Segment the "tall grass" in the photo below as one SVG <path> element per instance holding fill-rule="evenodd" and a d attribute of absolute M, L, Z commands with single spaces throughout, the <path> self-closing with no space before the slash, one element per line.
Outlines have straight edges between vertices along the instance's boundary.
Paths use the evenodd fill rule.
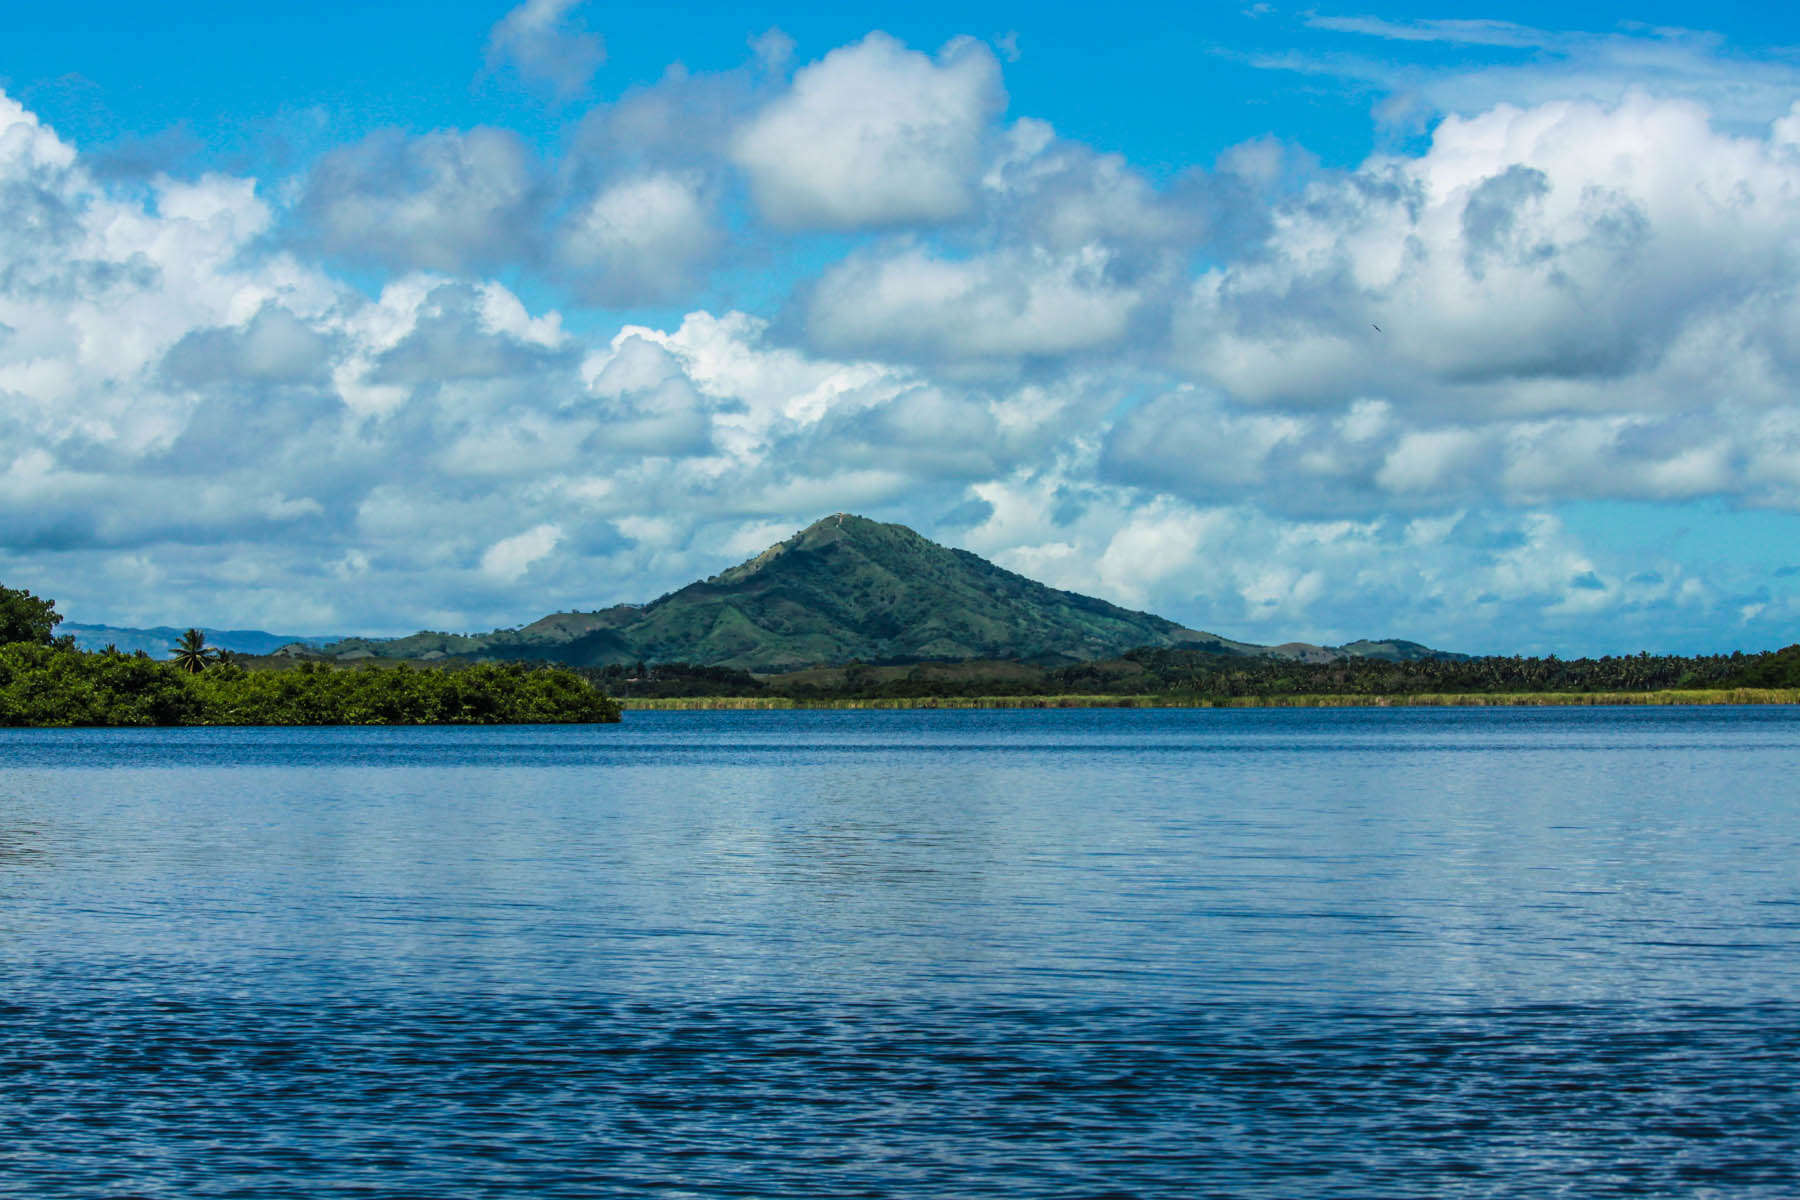
<path fill-rule="evenodd" d="M 620 700 L 626 710 L 655 711 L 717 710 L 874 709 L 1198 708 L 1463 707 L 1546 707 L 1648 705 L 1747 705 L 1800 703 L 1800 689 L 1739 688 L 1634 692 L 1537 693 L 1456 693 L 1397 695 L 1303 695 L 1252 697 L 1200 697 L 1188 695 L 1067 695 L 794 700 L 786 697 L 699 697 Z"/>

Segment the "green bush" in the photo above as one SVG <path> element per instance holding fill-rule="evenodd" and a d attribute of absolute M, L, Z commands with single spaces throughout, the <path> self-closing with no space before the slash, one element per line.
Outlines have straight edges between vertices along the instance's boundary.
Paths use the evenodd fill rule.
<path fill-rule="evenodd" d="M 311 662 L 287 671 L 251 670 L 227 662 L 190 675 L 140 654 L 86 653 L 67 647 L 19 643 L 0 647 L 0 724 L 18 726 L 229 725 L 371 725 L 589 723 L 618 721 L 620 707 L 584 680 L 565 669 L 490 663 L 458 670 L 372 665 L 342 670 Z"/>

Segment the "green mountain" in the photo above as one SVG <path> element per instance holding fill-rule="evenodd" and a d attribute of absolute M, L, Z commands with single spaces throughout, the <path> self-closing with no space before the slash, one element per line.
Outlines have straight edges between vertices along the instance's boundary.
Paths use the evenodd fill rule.
<path fill-rule="evenodd" d="M 1330 660 L 1359 652 L 1299 644 L 1274 649 L 1237 642 L 1029 579 L 963 550 L 939 546 L 904 526 L 839 513 L 827 517 L 739 565 L 643 605 L 621 605 L 593 613 L 556 613 L 519 629 L 472 635 L 424 632 L 393 640 L 348 639 L 321 651 L 331 658 L 524 658 L 587 666 L 652 662 L 679 662 L 773 672 L 858 660 L 871 663 L 987 659 L 1054 665 L 1108 658 L 1138 647 L 1179 647 L 1222 654 Z M 1414 643 L 1358 643 L 1405 658 Z"/>
<path fill-rule="evenodd" d="M 657 601 L 620 631 L 647 661 L 683 660 L 775 671 L 857 658 L 868 661 L 1005 658 L 1031 662 L 1075 661 L 1103 657 L 1140 645 L 1173 645 L 1208 638 L 1164 619 L 1047 586 L 1001 568 L 969 552 L 936 545 L 906 527 L 845 515 L 824 519 L 747 562 Z"/>

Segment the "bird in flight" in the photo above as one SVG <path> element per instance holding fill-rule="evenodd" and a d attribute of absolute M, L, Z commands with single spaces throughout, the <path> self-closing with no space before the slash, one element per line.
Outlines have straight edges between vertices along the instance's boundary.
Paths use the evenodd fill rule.
<path fill-rule="evenodd" d="M 1373 328 L 1378 332 L 1383 332 L 1378 324 L 1371 323 Z"/>

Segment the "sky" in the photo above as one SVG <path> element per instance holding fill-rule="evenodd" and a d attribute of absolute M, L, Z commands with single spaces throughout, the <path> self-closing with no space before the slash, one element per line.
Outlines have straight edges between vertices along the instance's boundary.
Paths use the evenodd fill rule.
<path fill-rule="evenodd" d="M 350 634 L 515 627 L 549 612 L 647 600 L 741 560 L 833 511 L 897 521 L 1034 578 L 1258 643 L 1400 637 L 1467 652 L 1584 654 L 1756 650 L 1800 642 L 1800 15 L 1744 4 L 1425 6 L 1142 5 L 1117 13 L 1059 2 L 861 5 L 329 2 L 102 3 L 9 12 L 0 27 L 0 583 L 52 597 L 71 621 Z"/>

